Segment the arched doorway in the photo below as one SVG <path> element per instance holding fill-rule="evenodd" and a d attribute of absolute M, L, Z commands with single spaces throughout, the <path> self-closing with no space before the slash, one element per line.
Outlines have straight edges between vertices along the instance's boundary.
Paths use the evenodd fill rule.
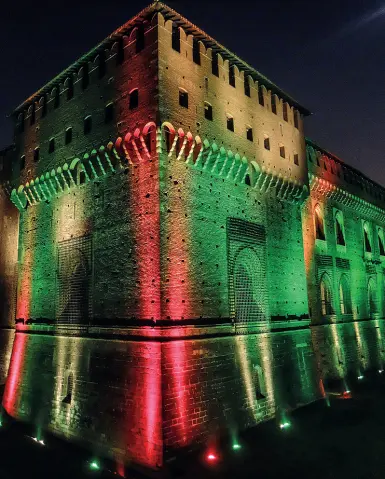
<path fill-rule="evenodd" d="M 262 321 L 267 319 L 266 308 L 266 278 L 262 271 L 260 259 L 255 251 L 251 248 L 246 247 L 239 252 L 234 261 L 233 278 L 234 307 L 235 311 L 235 318 L 237 322 L 241 322 Z"/>

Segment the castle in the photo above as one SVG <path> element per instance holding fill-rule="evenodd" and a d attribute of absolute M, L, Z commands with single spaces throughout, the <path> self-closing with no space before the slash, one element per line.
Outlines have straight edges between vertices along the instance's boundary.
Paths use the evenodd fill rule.
<path fill-rule="evenodd" d="M 87 446 L 120 464 L 134 464 L 157 470 L 181 448 L 208 447 L 222 434 L 236 438 L 241 431 L 273 416 L 282 424 L 293 409 L 325 396 L 325 386 L 346 390 L 350 382 L 371 370 L 382 370 L 384 358 L 385 268 L 385 189 L 304 136 L 303 121 L 310 112 L 264 76 L 169 7 L 157 1 L 137 15 L 16 108 L 13 114 L 15 129 L 14 145 L 0 152 L 0 322 L 0 379 L 5 388 L 2 407 L 13 417 Z"/>

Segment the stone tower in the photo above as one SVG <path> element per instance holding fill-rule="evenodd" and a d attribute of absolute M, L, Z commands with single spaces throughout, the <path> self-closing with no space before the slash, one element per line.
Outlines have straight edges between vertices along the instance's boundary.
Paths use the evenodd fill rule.
<path fill-rule="evenodd" d="M 323 396 L 322 379 L 343 377 L 346 372 L 334 367 L 341 358 L 335 355 L 331 289 L 322 275 L 338 257 L 323 258 L 326 270 L 317 269 L 318 248 L 334 248 L 333 243 L 319 246 L 314 211 L 319 193 L 343 202 L 343 208 L 352 206 L 353 193 L 333 176 L 323 177 L 327 167 L 314 170 L 312 156 L 343 164 L 311 142 L 305 143 L 303 120 L 308 111 L 268 79 L 166 5 L 159 2 L 150 5 L 15 109 L 15 145 L 3 155 L 4 172 L 0 199 L 3 217 L 0 227 L 8 239 L 1 244 L 0 283 L 5 301 L 2 362 L 5 376 L 13 336 L 9 326 L 16 319 L 16 331 L 3 403 L 6 413 L 86 445 L 122 464 L 130 463 L 158 469 L 180 448 L 211 446 L 220 435 L 236 438 L 240 431 L 274 416 L 281 422 L 292 409 Z M 368 341 L 360 336 L 360 344 L 371 344 L 377 352 L 365 366 L 381 365 L 380 338 L 370 316 Z M 377 212 L 376 221 L 383 223 L 383 198 L 364 197 L 356 190 L 356 204 L 374 204 L 359 212 Z M 335 304 L 341 290 L 334 280 Z M 349 340 L 350 348 L 359 354 L 355 340 Z M 350 314 L 347 302 L 341 319 Z M 351 353 L 353 371 L 358 359 Z M 355 249 L 357 265 L 362 251 Z"/>

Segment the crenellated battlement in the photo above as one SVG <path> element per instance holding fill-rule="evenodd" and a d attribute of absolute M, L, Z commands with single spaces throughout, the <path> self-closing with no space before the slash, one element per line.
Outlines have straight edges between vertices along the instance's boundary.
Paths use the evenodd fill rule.
<path fill-rule="evenodd" d="M 371 204 L 371 210 L 384 211 L 385 193 L 385 188 L 375 182 L 353 167 L 345 163 L 336 156 L 323 149 L 309 139 L 306 139 L 306 149 L 309 177 L 313 186 L 316 185 L 319 190 L 324 190 L 329 192 L 336 191 L 344 191 L 344 197 L 355 198 L 358 204 Z"/>
<path fill-rule="evenodd" d="M 129 58 L 139 53 L 147 45 L 146 38 L 153 28 L 158 25 L 164 28 L 172 34 L 174 26 L 177 25 L 180 39 L 184 46 L 184 50 L 191 61 L 197 63 L 199 58 L 205 56 L 213 63 L 218 70 L 217 76 L 221 76 L 226 82 L 234 83 L 234 87 L 246 84 L 245 89 L 246 95 L 249 89 L 257 90 L 261 102 L 272 105 L 274 96 L 275 108 L 278 114 L 293 122 L 300 122 L 296 114 L 309 115 L 309 111 L 260 73 L 179 14 L 160 2 L 154 2 L 104 40 L 23 102 L 13 112 L 18 132 L 24 131 L 24 126 L 27 121 L 32 125 L 40 118 L 45 117 L 50 110 L 58 108 L 62 101 L 67 101 L 80 94 L 87 86 L 99 81 L 107 74 L 114 75 L 115 70 Z"/>

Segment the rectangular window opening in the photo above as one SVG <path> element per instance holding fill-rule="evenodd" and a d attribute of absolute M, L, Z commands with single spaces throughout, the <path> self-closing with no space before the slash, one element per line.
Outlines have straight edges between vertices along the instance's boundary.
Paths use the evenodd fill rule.
<path fill-rule="evenodd" d="M 246 129 L 246 137 L 249 141 L 253 141 L 253 129 L 249 126 L 247 126 Z"/>
<path fill-rule="evenodd" d="M 85 117 L 84 122 L 84 134 L 89 134 L 91 132 L 92 128 L 92 118 L 89 114 L 89 116 Z"/>
<path fill-rule="evenodd" d="M 213 51 L 212 54 L 212 74 L 218 77 L 219 77 L 219 70 L 218 55 L 217 53 Z"/>
<path fill-rule="evenodd" d="M 245 76 L 244 81 L 244 91 L 245 95 L 249 97 L 251 96 L 250 87 L 249 77 L 247 76 Z"/>
<path fill-rule="evenodd" d="M 193 61 L 198 65 L 202 64 L 201 63 L 200 51 L 200 47 L 199 40 L 195 38 L 193 40 Z"/>
<path fill-rule="evenodd" d="M 212 121 L 213 119 L 213 111 L 212 106 L 210 103 L 206 102 L 204 104 L 204 115 L 206 119 Z"/>
<path fill-rule="evenodd" d="M 227 115 L 227 129 L 230 131 L 234 132 L 234 119 L 231 115 Z"/>
<path fill-rule="evenodd" d="M 37 163 L 39 161 L 40 157 L 40 149 L 41 148 L 37 147 L 34 149 L 33 158 L 35 163 Z"/>
<path fill-rule="evenodd" d="M 272 92 L 271 97 L 271 107 L 272 113 L 277 114 L 277 112 L 276 97 Z"/>
<path fill-rule="evenodd" d="M 235 70 L 234 66 L 230 66 L 229 69 L 229 84 L 233 87 L 237 86 L 236 85 L 235 80 Z"/>
<path fill-rule="evenodd" d="M 48 151 L 49 153 L 53 153 L 55 150 L 55 140 L 56 139 L 52 138 L 49 140 L 49 144 Z"/>
<path fill-rule="evenodd" d="M 264 107 L 265 103 L 264 98 L 264 94 L 262 85 L 260 85 L 259 84 L 258 89 L 259 104 Z"/>
<path fill-rule="evenodd" d="M 174 23 L 172 27 L 172 49 L 180 53 L 181 48 L 180 47 L 180 30 L 178 25 Z"/>
<path fill-rule="evenodd" d="M 188 92 L 182 89 L 179 89 L 179 105 L 185 108 L 188 108 Z"/>
<path fill-rule="evenodd" d="M 65 143 L 66 145 L 72 142 L 72 127 L 70 127 L 66 129 L 65 134 Z"/>
<path fill-rule="evenodd" d="M 137 108 L 139 103 L 138 89 L 135 89 L 131 91 L 129 95 L 129 109 L 131 110 Z"/>
<path fill-rule="evenodd" d="M 109 123 L 113 120 L 114 116 L 114 105 L 111 101 L 111 103 L 107 104 L 105 108 L 105 123 Z"/>

